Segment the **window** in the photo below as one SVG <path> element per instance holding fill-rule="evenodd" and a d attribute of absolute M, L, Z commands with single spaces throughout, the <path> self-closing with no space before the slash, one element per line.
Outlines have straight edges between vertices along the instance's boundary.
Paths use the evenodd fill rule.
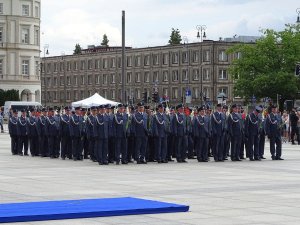
<path fill-rule="evenodd" d="M 224 80 L 228 79 L 227 78 L 227 71 L 224 69 L 220 69 L 219 72 L 219 79 Z"/>
<path fill-rule="evenodd" d="M 120 73 L 118 73 L 119 81 L 120 85 L 122 82 L 122 74 Z"/>
<path fill-rule="evenodd" d="M 144 59 L 144 64 L 145 66 L 149 66 L 150 64 L 150 55 L 146 55 Z"/>
<path fill-rule="evenodd" d="M 34 34 L 34 45 L 39 45 L 39 30 L 37 29 L 35 29 Z"/>
<path fill-rule="evenodd" d="M 132 75 L 131 72 L 128 72 L 127 75 L 127 83 L 131 83 L 131 79 Z"/>
<path fill-rule="evenodd" d="M 223 50 L 221 51 L 219 51 L 219 61 L 224 62 L 228 61 L 228 57 L 225 51 Z"/>
<path fill-rule="evenodd" d="M 68 90 L 66 94 L 68 95 L 66 96 L 68 101 L 69 99 L 70 101 L 71 97 L 70 90 L 69 92 Z"/>
<path fill-rule="evenodd" d="M 93 93 L 90 89 L 88 92 L 88 96 L 92 96 L 93 94 Z"/>
<path fill-rule="evenodd" d="M 0 3 L 0 14 L 3 14 L 3 3 Z"/>
<path fill-rule="evenodd" d="M 219 94 L 224 93 L 226 96 L 228 91 L 227 87 L 222 87 L 218 89 Z"/>
<path fill-rule="evenodd" d="M 0 76 L 2 79 L 3 75 L 3 59 L 0 59 Z"/>
<path fill-rule="evenodd" d="M 81 85 L 84 85 L 85 83 L 85 78 L 83 74 L 81 77 Z"/>
<path fill-rule="evenodd" d="M 136 89 L 136 97 L 137 99 L 141 99 L 141 93 L 140 89 Z"/>
<path fill-rule="evenodd" d="M 163 88 L 163 93 L 164 97 L 167 97 L 168 95 L 168 88 Z"/>
<path fill-rule="evenodd" d="M 57 78 L 55 76 L 53 79 L 53 85 L 56 86 L 57 86 L 58 82 L 57 83 Z"/>
<path fill-rule="evenodd" d="M 81 61 L 81 65 L 80 69 L 83 70 L 85 69 L 85 61 L 83 61 L 85 60 Z"/>
<path fill-rule="evenodd" d="M 74 64 L 74 70 L 78 70 L 78 62 L 75 61 Z"/>
<path fill-rule="evenodd" d="M 107 59 L 103 59 L 103 69 L 107 69 L 108 67 L 108 60 Z"/>
<path fill-rule="evenodd" d="M 164 53 L 163 56 L 163 65 L 168 65 L 168 53 Z"/>
<path fill-rule="evenodd" d="M 241 52 L 236 52 L 235 55 L 235 59 L 240 59 L 241 57 Z"/>
<path fill-rule="evenodd" d="M 132 57 L 131 56 L 127 56 L 127 61 L 126 59 L 127 63 L 127 67 L 131 67 L 132 65 Z"/>
<path fill-rule="evenodd" d="M 73 95 L 74 96 L 74 100 L 77 100 L 78 98 L 78 93 L 75 89 Z"/>
<path fill-rule="evenodd" d="M 53 93 L 53 100 L 57 100 L 57 92 L 55 90 Z"/>
<path fill-rule="evenodd" d="M 64 70 L 64 62 L 60 62 L 60 72 L 63 72 Z"/>
<path fill-rule="evenodd" d="M 210 88 L 206 87 L 204 87 L 203 90 L 203 96 L 207 97 L 205 98 L 210 98 Z"/>
<path fill-rule="evenodd" d="M 57 63 L 54 63 L 54 72 L 57 72 L 58 68 L 58 67 Z"/>
<path fill-rule="evenodd" d="M 188 81 L 188 71 L 189 70 L 186 69 L 182 70 L 182 81 Z"/>
<path fill-rule="evenodd" d="M 135 82 L 138 83 L 141 81 L 140 78 L 141 73 L 140 72 L 136 72 L 135 75 Z"/>
<path fill-rule="evenodd" d="M 111 58 L 111 68 L 115 68 L 116 66 L 116 59 L 115 58 Z"/>
<path fill-rule="evenodd" d="M 47 77 L 46 80 L 45 86 L 46 85 L 47 86 L 51 86 L 51 78 Z"/>
<path fill-rule="evenodd" d="M 22 75 L 26 75 L 29 76 L 29 60 L 22 60 Z"/>
<path fill-rule="evenodd" d="M 173 64 L 177 64 L 178 62 L 178 52 L 173 52 L 172 55 L 172 62 Z"/>
<path fill-rule="evenodd" d="M 70 86 L 71 84 L 71 80 L 70 76 L 67 76 L 67 85 Z"/>
<path fill-rule="evenodd" d="M 71 63 L 69 62 L 67 62 L 67 71 L 70 71 L 71 69 Z"/>
<path fill-rule="evenodd" d="M 99 69 L 100 67 L 100 60 L 98 59 L 96 60 L 95 61 L 95 69 Z"/>
<path fill-rule="evenodd" d="M 92 60 L 88 60 L 88 69 L 91 70 L 93 65 L 92 64 Z"/>
<path fill-rule="evenodd" d="M 150 72 L 145 72 L 144 75 L 144 82 L 149 83 L 150 81 Z"/>
<path fill-rule="evenodd" d="M 153 65 L 159 65 L 159 56 L 160 55 L 157 54 L 153 55 Z"/>
<path fill-rule="evenodd" d="M 172 91 L 172 97 L 173 99 L 177 99 L 178 97 L 178 88 L 173 88 Z"/>
<path fill-rule="evenodd" d="M 111 75 L 111 82 L 113 85 L 116 81 L 115 77 L 116 79 L 116 77 L 114 73 L 112 74 Z"/>
<path fill-rule="evenodd" d="M 98 84 L 100 84 L 100 75 L 96 75 L 95 79 L 95 83 Z"/>
<path fill-rule="evenodd" d="M 81 98 L 85 98 L 85 94 L 83 90 L 81 91 L 80 92 Z"/>
<path fill-rule="evenodd" d="M 194 69 L 193 72 L 193 80 L 195 81 L 199 80 L 199 69 Z"/>
<path fill-rule="evenodd" d="M 156 83 L 159 81 L 159 73 L 160 72 L 156 71 L 154 72 L 153 73 L 153 82 Z"/>
<path fill-rule="evenodd" d="M 103 84 L 108 84 L 108 75 L 107 74 L 103 74 Z"/>
<path fill-rule="evenodd" d="M 107 95 L 107 90 L 103 90 L 103 94 L 104 98 L 105 98 L 109 97 Z"/>
<path fill-rule="evenodd" d="M 60 86 L 64 86 L 64 77 L 60 77 Z"/>
<path fill-rule="evenodd" d="M 3 27 L 0 27 L 0 42 L 3 42 L 4 41 L 3 38 L 4 37 L 3 32 Z"/>
<path fill-rule="evenodd" d="M 115 99 L 115 90 L 111 90 L 111 99 Z"/>
<path fill-rule="evenodd" d="M 193 62 L 196 63 L 199 61 L 199 55 L 198 51 L 193 51 Z"/>
<path fill-rule="evenodd" d="M 205 62 L 209 62 L 210 60 L 210 50 L 205 50 L 203 53 L 203 61 Z"/>
<path fill-rule="evenodd" d="M 179 79 L 179 77 L 178 70 L 174 70 L 172 73 L 172 77 L 173 81 L 178 81 Z"/>
<path fill-rule="evenodd" d="M 168 81 L 168 71 L 163 71 L 163 81 L 166 82 Z"/>
<path fill-rule="evenodd" d="M 35 17 L 39 18 L 39 13 L 40 15 L 39 11 L 39 7 L 37 6 L 35 6 Z"/>
<path fill-rule="evenodd" d="M 78 85 L 78 81 L 77 77 L 74 77 L 74 85 L 77 86 Z"/>
<path fill-rule="evenodd" d="M 120 57 L 116 60 L 118 60 L 118 68 L 121 68 L 122 66 L 122 59 Z"/>
<path fill-rule="evenodd" d="M 193 88 L 193 98 L 197 99 L 198 97 L 199 99 L 199 89 L 197 88 Z"/>
<path fill-rule="evenodd" d="M 92 83 L 92 75 L 88 75 L 88 84 L 91 85 Z"/>
<path fill-rule="evenodd" d="M 39 76 L 40 72 L 40 65 L 39 61 L 35 61 L 35 75 L 38 76 Z"/>
<path fill-rule="evenodd" d="M 141 65 L 141 56 L 136 56 L 135 59 L 135 65 L 136 67 L 140 67 Z"/>
<path fill-rule="evenodd" d="M 204 70 L 203 68 L 203 80 L 207 80 L 206 81 L 210 80 L 210 69 L 205 68 Z"/>
<path fill-rule="evenodd" d="M 21 34 L 22 36 L 21 35 L 22 43 L 25 44 L 29 44 L 29 28 L 22 28 Z"/>
<path fill-rule="evenodd" d="M 186 51 L 187 52 L 183 52 L 182 55 L 182 63 L 187 63 L 188 61 L 188 52 Z"/>
<path fill-rule="evenodd" d="M 22 5 L 22 15 L 25 16 L 29 16 L 29 5 Z"/>

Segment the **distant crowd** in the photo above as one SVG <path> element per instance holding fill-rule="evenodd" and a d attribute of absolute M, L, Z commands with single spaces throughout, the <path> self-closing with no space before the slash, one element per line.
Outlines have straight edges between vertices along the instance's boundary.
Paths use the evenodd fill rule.
<path fill-rule="evenodd" d="M 13 155 L 28 156 L 29 152 L 32 157 L 44 157 L 78 160 L 89 159 L 102 165 L 108 165 L 109 163 L 124 164 L 135 162 L 139 164 L 144 164 L 148 162 L 167 163 L 175 160 L 179 163 L 185 163 L 189 159 L 196 159 L 200 162 L 207 162 L 211 160 L 222 162 L 229 159 L 233 161 L 241 161 L 247 158 L 251 161 L 259 161 L 266 159 L 264 150 L 266 137 L 270 138 L 270 155 L 272 160 L 282 160 L 282 141 L 300 145 L 300 112 L 294 109 L 288 114 L 279 112 L 277 105 L 272 105 L 265 109 L 261 106 L 257 106 L 250 112 L 246 113 L 242 106 L 234 104 L 229 107 L 225 105 L 218 104 L 214 111 L 208 106 L 203 106 L 192 109 L 181 104 L 174 107 L 166 108 L 164 104 L 160 104 L 154 110 L 140 102 L 135 106 L 128 106 L 121 104 L 116 106 L 106 105 L 95 106 L 88 109 L 77 107 L 73 109 L 65 107 L 62 113 L 50 108 L 44 108 L 37 110 L 32 108 L 29 112 L 25 109 L 21 110 L 21 117 L 16 109 L 10 111 L 8 126 L 11 139 L 11 151 Z M 3 132 L 3 112 L 0 110 L 0 120 L 1 132 Z"/>

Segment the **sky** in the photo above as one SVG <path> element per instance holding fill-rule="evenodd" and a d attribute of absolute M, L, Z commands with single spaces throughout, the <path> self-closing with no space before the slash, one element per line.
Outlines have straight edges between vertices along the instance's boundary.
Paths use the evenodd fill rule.
<path fill-rule="evenodd" d="M 126 46 L 135 47 L 161 46 L 167 44 L 171 33 L 172 28 L 179 29 L 182 37 L 186 37 L 189 43 L 198 42 L 196 25 L 206 25 L 206 31 L 207 39 L 214 40 L 221 38 L 244 35 L 261 36 L 260 29 L 271 28 L 277 30 L 282 30 L 287 23 L 295 23 L 297 16 L 296 9 L 300 7 L 300 2 L 297 0 L 265 0 L 42 0 L 41 35 L 41 50 L 43 55 L 45 45 L 49 47 L 49 56 L 68 54 L 72 54 L 76 43 L 80 44 L 82 48 L 87 48 L 88 45 L 100 45 L 104 33 L 108 36 L 110 46 L 120 46 L 121 42 L 122 24 L 121 26 L 122 10 L 125 10 L 126 16 Z"/>

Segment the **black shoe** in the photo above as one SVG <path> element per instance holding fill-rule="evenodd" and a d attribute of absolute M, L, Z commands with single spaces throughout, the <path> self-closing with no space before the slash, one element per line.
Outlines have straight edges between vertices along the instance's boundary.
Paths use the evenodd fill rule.
<path fill-rule="evenodd" d="M 23 156 L 23 153 L 18 153 L 19 156 Z"/>
<path fill-rule="evenodd" d="M 243 161 L 241 159 L 237 159 L 234 161 Z"/>
<path fill-rule="evenodd" d="M 168 163 L 168 161 L 167 160 L 163 160 L 162 163 Z"/>
<path fill-rule="evenodd" d="M 128 160 L 128 163 L 133 163 L 135 161 L 131 160 Z"/>
<path fill-rule="evenodd" d="M 89 159 L 89 157 L 88 156 L 84 156 L 84 159 Z"/>
<path fill-rule="evenodd" d="M 29 156 L 28 153 L 24 153 L 24 156 Z"/>
<path fill-rule="evenodd" d="M 65 157 L 62 157 L 62 160 L 65 160 Z"/>
<path fill-rule="evenodd" d="M 250 158 L 250 161 L 256 161 L 252 158 Z"/>
<path fill-rule="evenodd" d="M 119 165 L 121 163 L 118 161 L 116 161 L 116 165 Z"/>
<path fill-rule="evenodd" d="M 159 164 L 163 162 L 160 160 L 158 160 L 157 163 L 159 163 Z"/>
<path fill-rule="evenodd" d="M 223 160 L 228 160 L 228 158 L 224 158 Z"/>
<path fill-rule="evenodd" d="M 173 162 L 174 162 L 174 160 L 170 158 L 169 157 L 168 161 Z"/>
<path fill-rule="evenodd" d="M 222 159 L 218 160 L 218 162 L 225 162 L 223 161 L 225 160 Z"/>
<path fill-rule="evenodd" d="M 141 161 L 137 161 L 137 164 L 142 164 L 142 162 Z"/>
<path fill-rule="evenodd" d="M 246 159 L 243 155 L 242 157 L 240 157 L 241 160 Z"/>
<path fill-rule="evenodd" d="M 284 160 L 284 159 L 280 157 L 276 157 L 276 160 Z"/>
<path fill-rule="evenodd" d="M 208 160 L 201 160 L 201 162 L 208 162 Z"/>
<path fill-rule="evenodd" d="M 265 157 L 261 156 L 260 159 L 267 159 Z"/>
<path fill-rule="evenodd" d="M 128 164 L 128 162 L 126 161 L 122 161 L 122 164 Z"/>
<path fill-rule="evenodd" d="M 108 161 L 106 161 L 102 163 L 104 164 L 102 165 L 108 165 L 109 164 Z"/>
<path fill-rule="evenodd" d="M 184 159 L 183 158 L 182 163 L 186 163 L 188 162 Z"/>
<path fill-rule="evenodd" d="M 197 159 L 193 156 L 189 156 L 191 157 L 188 157 L 188 159 Z"/>
<path fill-rule="evenodd" d="M 275 156 L 271 156 L 272 160 L 276 160 L 276 157 Z"/>
<path fill-rule="evenodd" d="M 182 163 L 182 160 L 181 159 L 177 159 L 178 164 L 179 163 Z"/>
<path fill-rule="evenodd" d="M 261 159 L 259 158 L 254 158 L 255 161 L 261 161 Z"/>

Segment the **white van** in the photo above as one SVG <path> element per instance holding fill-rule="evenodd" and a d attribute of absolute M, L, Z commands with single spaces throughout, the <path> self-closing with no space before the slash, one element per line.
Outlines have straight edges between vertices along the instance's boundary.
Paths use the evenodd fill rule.
<path fill-rule="evenodd" d="M 16 101 L 6 101 L 4 105 L 4 117 L 9 117 L 9 110 L 11 109 L 15 110 L 14 109 L 18 110 L 18 113 L 20 117 L 20 112 L 22 109 L 26 109 L 24 110 L 28 111 L 32 108 L 40 108 L 43 106 L 38 102 L 34 102 Z"/>

